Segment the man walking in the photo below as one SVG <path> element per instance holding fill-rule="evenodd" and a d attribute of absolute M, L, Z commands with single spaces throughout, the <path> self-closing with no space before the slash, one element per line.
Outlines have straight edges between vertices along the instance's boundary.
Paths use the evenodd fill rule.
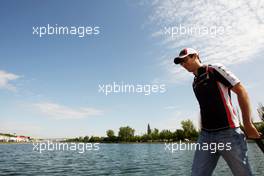
<path fill-rule="evenodd" d="M 179 56 L 174 59 L 174 64 L 179 64 L 188 71 L 194 73 L 193 90 L 200 106 L 201 124 L 201 132 L 199 136 L 198 143 L 202 145 L 205 143 L 209 144 L 214 143 L 218 144 L 221 143 L 225 144 L 230 143 L 232 148 L 229 150 L 217 150 L 217 152 L 212 152 L 209 150 L 197 150 L 196 149 L 192 167 L 192 176 L 208 176 L 212 174 L 217 164 L 219 157 L 222 156 L 232 171 L 233 175 L 242 176 L 248 176 L 252 175 L 247 155 L 247 148 L 246 139 L 244 134 L 239 127 L 239 120 L 232 105 L 231 98 L 231 90 L 237 95 L 238 102 L 242 113 L 245 132 L 248 138 L 256 139 L 261 137 L 260 135 L 254 126 L 251 120 L 251 112 L 249 98 L 247 93 L 244 87 L 238 78 L 234 74 L 227 70 L 224 66 L 219 64 L 213 65 L 203 65 L 200 60 L 198 52 L 191 48 L 186 48 L 180 51 Z"/>

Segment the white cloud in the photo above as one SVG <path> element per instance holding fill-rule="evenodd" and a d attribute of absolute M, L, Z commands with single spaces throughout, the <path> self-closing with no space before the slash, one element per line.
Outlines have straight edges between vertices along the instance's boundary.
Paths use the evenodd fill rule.
<path fill-rule="evenodd" d="M 152 3 L 149 1 L 143 5 L 151 4 L 152 12 L 149 17 L 150 24 L 154 25 L 151 36 L 155 39 L 157 39 L 161 49 L 161 63 L 163 60 L 162 66 L 165 70 L 167 74 L 166 81 L 173 83 L 186 80 L 186 74 L 181 74 L 180 67 L 173 66 L 173 57 L 178 54 L 179 50 L 185 47 L 193 47 L 200 51 L 200 55 L 203 61 L 213 63 L 220 62 L 226 65 L 230 65 L 244 62 L 254 58 L 254 54 L 259 53 L 264 49 L 264 18 L 264 2 L 260 0 L 250 1 L 239 0 L 235 1 L 225 0 L 208 1 L 202 0 L 198 1 L 186 0 L 163 0 Z M 171 35 L 165 34 L 161 35 L 160 31 L 164 31 L 164 27 L 181 26 L 188 27 L 193 27 L 197 26 L 208 27 L 208 28 L 216 26 L 225 29 L 225 32 L 216 36 L 212 35 L 195 35 L 193 34 L 177 35 L 172 38 Z"/>
<path fill-rule="evenodd" d="M 9 73 L 2 70 L 0 70 L 0 89 L 3 89 L 11 91 L 16 91 L 16 87 L 9 82 L 15 80 L 19 78 L 19 76 L 12 73 Z"/>
<path fill-rule="evenodd" d="M 102 111 L 94 108 L 73 108 L 64 106 L 59 104 L 48 102 L 41 102 L 43 103 L 38 103 L 34 104 L 34 108 L 35 106 L 40 112 L 49 117 L 56 119 L 77 119 L 86 118 L 86 117 L 102 115 L 103 113 Z"/>

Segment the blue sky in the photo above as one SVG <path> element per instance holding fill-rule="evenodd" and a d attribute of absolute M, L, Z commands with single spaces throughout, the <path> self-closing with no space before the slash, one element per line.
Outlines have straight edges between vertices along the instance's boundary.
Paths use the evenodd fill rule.
<path fill-rule="evenodd" d="M 257 120 L 256 107 L 258 102 L 263 102 L 264 98 L 262 91 L 263 81 L 262 76 L 264 36 L 263 2 L 255 1 L 245 3 L 241 0 L 234 3 L 227 1 L 217 1 L 211 4 L 206 1 L 120 1 L 23 1 L 13 0 L 0 2 L 0 99 L 0 132 L 16 133 L 38 137 L 66 137 L 99 135 L 104 136 L 107 129 L 114 129 L 117 134 L 119 127 L 128 125 L 134 128 L 137 134 L 144 134 L 148 123 L 154 128 L 175 130 L 180 127 L 180 121 L 190 118 L 198 127 L 199 109 L 191 87 L 192 75 L 173 64 L 173 57 L 177 55 L 179 50 L 184 47 L 194 47 L 200 52 L 201 59 L 206 63 L 220 62 L 224 64 L 236 74 L 247 88 L 250 95 L 255 118 Z M 114 82 L 132 84 L 166 84 L 166 92 L 153 94 L 148 96 L 138 93 L 131 94 L 119 93 L 107 95 L 98 92 L 98 85 L 103 84 L 110 84 Z M 81 38 L 71 35 L 53 35 L 41 37 L 32 34 L 32 28 L 38 26 L 47 26 L 47 24 L 62 26 L 100 26 L 100 34 Z M 225 29 L 224 34 L 218 35 L 183 34 L 172 36 L 165 33 L 164 29 L 179 25 L 194 27 L 200 26 L 207 27 L 217 26 Z M 236 105 L 235 96 L 232 97 Z"/>

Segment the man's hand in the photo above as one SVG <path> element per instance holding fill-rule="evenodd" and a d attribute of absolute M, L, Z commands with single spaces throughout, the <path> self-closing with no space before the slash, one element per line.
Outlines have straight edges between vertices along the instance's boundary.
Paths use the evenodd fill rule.
<path fill-rule="evenodd" d="M 257 139 L 261 137 L 261 136 L 255 127 L 252 122 L 251 115 L 251 111 L 249 97 L 247 92 L 243 85 L 240 82 L 233 87 L 232 88 L 231 90 L 237 94 L 237 96 L 240 108 L 242 113 L 243 121 L 244 126 L 246 135 L 249 139 Z"/>
<path fill-rule="evenodd" d="M 248 139 L 257 139 L 261 138 L 261 132 L 260 134 L 252 123 L 248 123 L 244 125 L 244 128 L 246 135 Z"/>

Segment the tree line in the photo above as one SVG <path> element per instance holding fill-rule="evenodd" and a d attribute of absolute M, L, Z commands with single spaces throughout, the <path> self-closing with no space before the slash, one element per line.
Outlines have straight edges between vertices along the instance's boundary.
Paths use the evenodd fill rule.
<path fill-rule="evenodd" d="M 157 128 L 151 129 L 149 123 L 145 134 L 141 135 L 135 135 L 135 129 L 134 129 L 129 126 L 120 127 L 117 136 L 114 131 L 115 130 L 110 129 L 106 131 L 106 137 L 93 136 L 89 137 L 88 136 L 75 138 L 66 140 L 66 142 L 93 142 L 112 143 L 133 142 L 171 142 L 183 140 L 189 141 L 190 140 L 197 140 L 198 136 L 198 132 L 195 128 L 191 120 L 186 120 L 181 122 L 182 129 L 178 129 L 174 131 L 172 131 L 165 129 L 161 131 L 160 132 Z"/>
<path fill-rule="evenodd" d="M 114 131 L 115 130 L 110 129 L 106 131 L 106 137 L 93 136 L 89 137 L 88 136 L 82 137 L 78 137 L 70 139 L 67 139 L 66 142 L 89 142 L 94 143 L 92 142 L 109 143 L 114 143 L 137 142 L 167 142 L 188 141 L 196 141 L 198 137 L 199 132 L 194 126 L 191 120 L 183 120 L 185 121 L 181 121 L 181 125 L 182 129 L 178 129 L 174 131 L 171 131 L 166 129 L 159 131 L 157 128 L 151 129 L 149 123 L 145 134 L 141 135 L 135 135 L 135 129 L 134 129 L 129 126 L 120 127 L 117 136 Z M 263 122 L 258 122 L 254 123 L 254 124 L 260 133 L 264 134 L 264 122 L 262 121 Z M 258 110 L 261 115 L 260 117 L 264 118 L 264 108 L 262 105 L 261 109 L 262 111 Z"/>

